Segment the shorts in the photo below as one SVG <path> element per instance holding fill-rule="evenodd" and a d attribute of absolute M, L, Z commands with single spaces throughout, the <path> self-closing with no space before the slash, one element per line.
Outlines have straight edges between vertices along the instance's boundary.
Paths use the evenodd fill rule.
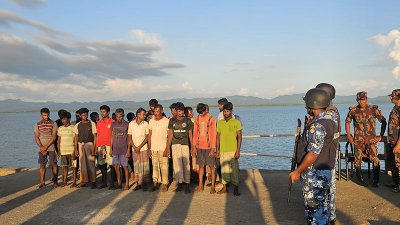
<path fill-rule="evenodd" d="M 209 156 L 211 150 L 209 149 L 197 149 L 197 153 L 196 157 L 197 165 L 202 166 L 206 165 L 209 166 L 215 166 L 215 158 Z"/>
<path fill-rule="evenodd" d="M 76 163 L 77 165 L 77 161 L 76 159 L 72 159 L 72 155 L 62 155 L 61 158 L 61 166 L 72 166 L 70 167 L 75 168 L 77 167 Z"/>
<path fill-rule="evenodd" d="M 97 147 L 98 151 L 97 156 L 97 163 L 98 165 L 102 165 L 106 164 L 111 165 L 113 164 L 113 157 L 109 155 L 110 150 L 110 146 L 100 146 L 102 147 Z"/>
<path fill-rule="evenodd" d="M 48 151 L 44 156 L 40 151 L 38 154 L 38 163 L 42 166 L 46 166 L 47 162 L 50 161 L 50 163 L 57 163 L 57 153 L 56 155 L 55 151 Z"/>
<path fill-rule="evenodd" d="M 124 167 L 127 167 L 128 165 L 128 160 L 126 156 L 127 155 L 122 154 L 120 155 L 113 155 L 112 162 L 113 165 L 119 164 Z"/>

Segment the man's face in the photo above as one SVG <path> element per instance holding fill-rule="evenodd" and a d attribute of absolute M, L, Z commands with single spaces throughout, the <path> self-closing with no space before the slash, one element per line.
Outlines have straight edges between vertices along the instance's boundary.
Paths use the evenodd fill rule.
<path fill-rule="evenodd" d="M 224 118 L 227 118 L 225 119 L 232 117 L 232 110 L 230 110 L 224 109 L 223 112 Z"/>
<path fill-rule="evenodd" d="M 392 96 L 390 98 L 392 103 L 397 105 L 400 100 L 400 99 L 397 98 Z"/>
<path fill-rule="evenodd" d="M 46 121 L 49 120 L 49 114 L 47 113 L 41 113 L 41 116 L 42 120 Z"/>
<path fill-rule="evenodd" d="M 179 117 L 184 117 L 184 110 L 178 109 L 180 110 L 176 110 L 176 116 Z"/>
<path fill-rule="evenodd" d="M 76 113 L 75 116 L 76 116 L 76 120 L 81 120 L 81 115 L 78 113 Z"/>
<path fill-rule="evenodd" d="M 109 116 L 109 112 L 107 110 L 103 109 L 101 110 L 100 111 L 102 118 L 108 118 Z"/>
<path fill-rule="evenodd" d="M 65 127 L 66 126 L 70 123 L 70 119 L 65 117 L 66 118 L 62 118 L 62 123 Z"/>
<path fill-rule="evenodd" d="M 172 107 L 171 112 L 172 116 L 175 117 L 177 116 L 177 110 L 173 108 Z"/>
<path fill-rule="evenodd" d="M 193 110 L 188 110 L 188 118 L 193 118 Z"/>
<path fill-rule="evenodd" d="M 162 116 L 162 110 L 158 107 L 156 108 L 154 108 L 154 116 L 158 118 Z"/>
<path fill-rule="evenodd" d="M 358 99 L 358 104 L 359 104 L 361 108 L 365 108 L 367 106 L 368 100 L 366 99 L 360 99 L 359 101 Z"/>
<path fill-rule="evenodd" d="M 120 113 L 116 113 L 116 119 L 118 122 L 122 122 L 123 118 L 124 118 L 124 115 Z"/>
<path fill-rule="evenodd" d="M 88 117 L 88 113 L 83 113 L 79 116 L 81 116 L 81 120 L 83 121 L 87 121 Z"/>
<path fill-rule="evenodd" d="M 99 119 L 98 114 L 95 114 L 91 116 L 91 120 L 94 122 L 97 122 Z"/>
<path fill-rule="evenodd" d="M 223 105 L 219 104 L 218 103 L 218 107 L 221 113 L 222 110 L 223 112 Z"/>
<path fill-rule="evenodd" d="M 151 112 L 152 110 L 154 113 L 154 107 L 155 109 L 154 105 L 150 105 Z"/>
<path fill-rule="evenodd" d="M 137 114 L 137 119 L 140 121 L 144 121 L 144 120 L 146 116 L 146 112 L 145 111 L 141 111 L 141 112 Z"/>

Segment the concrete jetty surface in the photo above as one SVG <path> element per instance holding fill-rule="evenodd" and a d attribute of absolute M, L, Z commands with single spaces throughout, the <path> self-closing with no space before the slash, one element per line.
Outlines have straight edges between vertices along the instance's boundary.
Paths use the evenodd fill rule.
<path fill-rule="evenodd" d="M 247 224 L 306 224 L 299 182 L 293 186 L 291 203 L 287 204 L 288 171 L 254 170 L 241 170 L 241 197 L 234 197 L 232 191 L 227 195 L 210 195 L 207 186 L 203 193 L 195 193 L 189 194 L 168 192 L 164 193 L 158 192 L 127 191 L 93 190 L 89 188 L 73 189 L 68 187 L 52 189 L 50 184 L 41 189 L 37 189 L 38 178 L 39 174 L 37 169 L 30 169 L 22 172 L 0 177 L 0 224 L 147 224 Z M 383 185 L 378 188 L 363 188 L 350 181 L 342 180 L 337 182 L 337 209 L 338 219 L 336 224 L 355 225 L 365 224 L 380 225 L 400 224 L 400 194 L 393 193 Z M 391 178 L 383 175 L 381 183 L 389 182 Z M 47 178 L 51 178 L 48 170 Z"/>

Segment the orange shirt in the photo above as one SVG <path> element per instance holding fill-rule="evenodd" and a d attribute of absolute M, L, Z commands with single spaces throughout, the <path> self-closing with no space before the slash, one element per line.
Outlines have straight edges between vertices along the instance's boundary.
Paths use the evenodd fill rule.
<path fill-rule="evenodd" d="M 97 147 L 101 147 L 102 145 L 109 146 L 111 145 L 111 135 L 112 137 L 111 128 L 111 124 L 115 121 L 111 118 L 109 118 L 106 120 L 100 119 L 97 123 L 97 141 L 96 143 Z"/>
<path fill-rule="evenodd" d="M 211 114 L 207 114 L 204 116 L 197 116 L 194 120 L 193 139 L 193 143 L 196 148 L 201 149 L 215 149 L 216 147 L 216 120 Z"/>

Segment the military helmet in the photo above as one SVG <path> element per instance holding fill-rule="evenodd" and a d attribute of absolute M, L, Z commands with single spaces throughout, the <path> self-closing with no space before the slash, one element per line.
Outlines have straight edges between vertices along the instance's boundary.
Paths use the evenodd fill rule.
<path fill-rule="evenodd" d="M 326 83 L 321 83 L 317 85 L 316 88 L 319 88 L 327 92 L 330 97 L 331 101 L 332 100 L 335 98 L 335 94 L 336 92 L 334 86 L 330 84 Z"/>
<path fill-rule="evenodd" d="M 329 105 L 331 100 L 329 94 L 325 91 L 323 89 L 317 88 L 313 88 L 308 91 L 303 99 L 305 102 L 307 108 L 316 109 L 320 109 L 327 108 Z"/>

